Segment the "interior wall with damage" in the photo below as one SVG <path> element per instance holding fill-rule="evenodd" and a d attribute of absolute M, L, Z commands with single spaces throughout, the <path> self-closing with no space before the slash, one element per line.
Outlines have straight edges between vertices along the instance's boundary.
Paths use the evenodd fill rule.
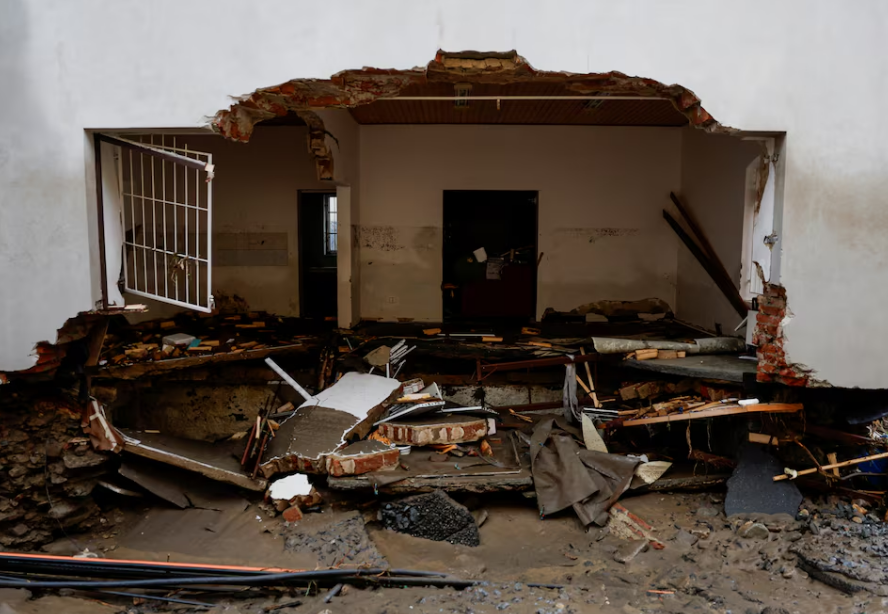
<path fill-rule="evenodd" d="M 242 2 L 201 0 L 176 6 L 176 19 L 141 3 L 102 3 L 101 14 L 65 0 L 0 3 L 0 79 L 9 93 L 0 120 L 0 246 L 2 301 L 0 370 L 26 369 L 35 363 L 34 343 L 55 340 L 58 328 L 75 313 L 94 308 L 100 293 L 94 224 L 95 194 L 91 181 L 92 153 L 85 129 L 195 128 L 208 124 L 210 115 L 231 105 L 231 98 L 297 77 L 326 78 L 344 69 L 366 66 L 405 68 L 425 65 L 438 49 L 516 50 L 540 69 L 581 73 L 615 71 L 688 87 L 722 125 L 750 131 L 779 131 L 787 133 L 781 276 L 794 316 L 786 334 L 788 359 L 816 370 L 820 379 L 837 386 L 885 387 L 880 348 L 888 337 L 888 324 L 878 317 L 888 298 L 883 280 L 888 209 L 884 205 L 888 142 L 878 121 L 888 92 L 887 81 L 871 78 L 887 69 L 888 57 L 878 53 L 888 32 L 883 2 L 864 2 L 852 11 L 827 0 L 749 0 L 729 14 L 730 27 L 718 27 L 709 1 L 687 0 L 678 11 L 672 3 L 653 3 L 640 12 L 636 3 L 570 2 L 558 13 L 545 3 L 531 3 L 509 11 L 446 1 L 380 3 L 350 0 L 335 3 L 297 4 L 283 0 L 270 0 L 250 15 L 250 28 L 244 28 Z M 822 75 L 839 75 L 858 89 L 847 121 L 835 121 L 836 97 L 824 94 Z M 834 304 L 824 299 L 824 287 L 834 296 L 855 297 L 843 305 L 843 318 L 834 318 Z M 330 44 L 331 30 L 309 25 L 334 22 L 347 36 Z M 558 15 L 571 15 L 552 28 L 540 28 Z M 835 348 L 854 348 L 853 359 Z"/>
<path fill-rule="evenodd" d="M 748 188 L 746 178 L 746 167 L 757 158 L 762 150 L 756 142 L 743 140 L 736 136 L 709 134 L 693 129 L 682 129 L 681 134 L 681 199 L 707 237 L 736 285 L 740 285 L 745 199 Z M 742 319 L 702 266 L 684 245 L 679 245 L 675 312 L 677 317 L 713 331 L 719 326 L 727 334 L 733 334 L 733 330 Z"/>
<path fill-rule="evenodd" d="M 265 311 L 286 316 L 299 316 L 299 293 L 298 220 L 297 203 L 299 190 L 331 187 L 317 180 L 315 167 L 306 148 L 307 128 L 299 126 L 258 126 L 249 144 L 235 143 L 213 135 L 186 135 L 177 137 L 179 143 L 187 143 L 189 148 L 212 154 L 216 170 L 213 186 L 213 274 L 212 291 L 218 307 Z M 149 312 L 132 318 L 159 318 L 179 312 L 181 308 L 133 295 L 125 295 L 128 302 L 148 304 Z"/>
<path fill-rule="evenodd" d="M 326 140 L 328 149 L 332 152 L 335 160 L 333 182 L 336 187 L 338 199 L 338 256 L 337 260 L 338 318 L 340 326 L 347 327 L 357 322 L 361 316 L 360 289 L 360 245 L 357 238 L 360 222 L 360 189 L 361 177 L 360 150 L 361 128 L 346 109 L 321 109 L 316 112 L 327 132 Z"/>
<path fill-rule="evenodd" d="M 604 299 L 629 300 L 656 297 L 674 305 L 678 244 L 660 214 L 670 191 L 679 190 L 681 130 L 672 128 L 542 126 L 361 126 L 361 307 L 363 316 L 389 319 L 404 317 L 439 322 L 442 316 L 442 203 L 444 190 L 539 190 L 539 251 L 544 254 L 538 272 L 537 316 L 549 307 L 567 311 L 589 302 Z"/>

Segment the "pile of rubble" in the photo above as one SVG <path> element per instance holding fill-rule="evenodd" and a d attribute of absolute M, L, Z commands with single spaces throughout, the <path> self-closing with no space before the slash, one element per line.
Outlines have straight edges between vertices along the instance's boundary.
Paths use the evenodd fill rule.
<path fill-rule="evenodd" d="M 104 480 L 111 468 L 111 454 L 95 450 L 83 428 L 83 417 L 77 403 L 64 397 L 32 398 L 21 396 L 6 404 L 0 415 L 0 459 L 3 469 L 0 485 L 3 495 L 0 499 L 0 544 L 7 547 L 26 548 L 44 544 L 61 531 L 77 532 L 102 524 L 102 514 L 90 495 Z"/>

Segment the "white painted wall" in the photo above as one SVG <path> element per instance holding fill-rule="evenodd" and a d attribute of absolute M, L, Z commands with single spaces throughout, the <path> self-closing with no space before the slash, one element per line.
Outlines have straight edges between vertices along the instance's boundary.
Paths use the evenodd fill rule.
<path fill-rule="evenodd" d="M 677 244 L 660 213 L 671 190 L 678 190 L 680 178 L 680 128 L 653 128 L 540 126 L 361 126 L 361 272 L 362 316 L 389 319 L 404 317 L 440 322 L 441 316 L 443 190 L 533 190 L 539 192 L 539 251 L 545 253 L 538 274 L 538 317 L 547 307 L 566 312 L 583 304 L 602 299 L 625 300 L 658 297 L 674 305 Z M 397 303 L 387 303 L 387 297 L 396 297 Z"/>
<path fill-rule="evenodd" d="M 814 368 L 817 376 L 839 386 L 886 387 L 880 353 L 888 338 L 888 320 L 881 317 L 888 295 L 884 277 L 888 248 L 884 238 L 888 222 L 888 126 L 881 119 L 888 94 L 888 54 L 881 52 L 888 37 L 888 4 L 880 0 L 860 0 L 852 5 L 826 0 L 753 0 L 715 4 L 706 0 L 676 0 L 669 2 L 586 0 L 455 2 L 451 0 L 338 0 L 316 4 L 274 0 L 247 5 L 237 0 L 6 0 L 0 4 L 0 79 L 3 89 L 0 130 L 0 370 L 31 366 L 34 342 L 50 338 L 69 315 L 92 307 L 99 294 L 90 172 L 92 156 L 84 128 L 194 127 L 231 102 L 229 97 L 298 77 L 326 78 L 340 70 L 368 66 L 406 68 L 427 63 L 438 49 L 516 49 L 538 68 L 579 72 L 615 70 L 687 86 L 703 99 L 705 108 L 722 123 L 748 130 L 787 132 L 781 278 L 795 316 L 786 328 L 788 358 Z M 826 296 L 846 296 L 839 319 Z"/>
<path fill-rule="evenodd" d="M 685 206 L 692 213 L 738 288 L 740 281 L 747 165 L 762 152 L 758 144 L 732 136 L 707 134 L 701 131 L 688 128 L 681 131 L 681 186 L 680 195 Z M 742 319 L 689 250 L 682 243 L 678 251 L 677 300 L 674 308 L 677 317 L 713 331 L 718 323 L 725 334 L 733 334 L 733 330 Z"/>

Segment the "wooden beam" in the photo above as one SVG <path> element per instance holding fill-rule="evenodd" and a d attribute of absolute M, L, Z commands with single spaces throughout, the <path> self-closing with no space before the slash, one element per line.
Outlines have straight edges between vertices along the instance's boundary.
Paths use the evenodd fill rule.
<path fill-rule="evenodd" d="M 695 411 L 691 411 L 663 416 L 624 421 L 622 426 L 635 426 L 668 422 L 673 422 L 753 413 L 793 413 L 803 410 L 803 404 L 766 403 L 745 406 L 731 405 Z"/>
<path fill-rule="evenodd" d="M 718 270 L 725 280 L 730 280 L 733 286 L 733 280 L 719 257 L 717 253 L 693 215 L 683 204 L 679 198 L 672 192 L 670 192 L 670 197 L 673 203 L 687 223 L 691 230 L 699 240 L 700 244 Z"/>
<path fill-rule="evenodd" d="M 738 289 L 730 280 L 723 277 L 715 264 L 695 241 L 691 238 L 674 218 L 667 211 L 663 209 L 663 217 L 703 267 L 741 317 L 747 317 L 749 308 L 741 296 Z"/>

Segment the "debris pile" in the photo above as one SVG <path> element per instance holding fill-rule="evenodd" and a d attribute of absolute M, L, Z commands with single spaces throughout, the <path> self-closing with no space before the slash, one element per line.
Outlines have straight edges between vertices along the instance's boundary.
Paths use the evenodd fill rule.
<path fill-rule="evenodd" d="M 101 523 L 101 512 L 90 496 L 93 490 L 104 485 L 111 455 L 95 449 L 83 431 L 84 416 L 76 402 L 62 397 L 23 398 L 6 405 L 0 415 L 0 461 L 4 469 L 0 483 L 4 496 L 0 497 L 0 542 L 3 546 L 21 548 L 38 546 L 51 540 L 53 534 L 63 530 L 74 532 L 96 526 Z"/>

